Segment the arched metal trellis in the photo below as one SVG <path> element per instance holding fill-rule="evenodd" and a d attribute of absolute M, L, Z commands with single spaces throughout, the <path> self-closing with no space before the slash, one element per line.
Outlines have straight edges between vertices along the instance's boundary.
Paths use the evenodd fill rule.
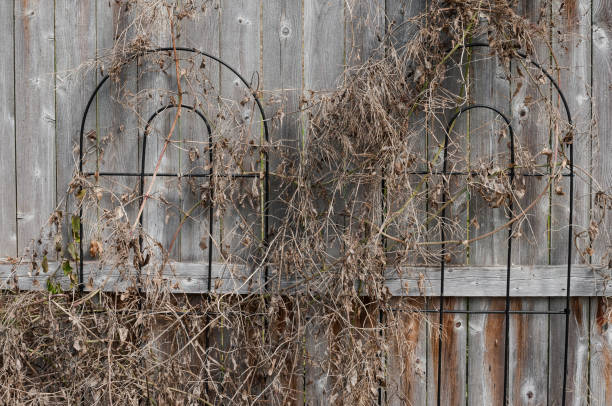
<path fill-rule="evenodd" d="M 505 310 L 444 310 L 445 247 L 442 243 L 440 266 L 441 273 L 439 303 L 439 309 L 413 310 L 416 312 L 439 313 L 438 350 L 437 404 L 441 405 L 443 337 L 442 336 L 445 314 L 482 314 L 505 315 L 504 348 L 504 405 L 508 404 L 510 314 L 525 315 L 565 315 L 565 342 L 564 349 L 562 406 L 566 404 L 571 287 L 573 215 L 574 186 L 573 145 L 570 141 L 568 145 L 569 153 L 569 195 L 567 270 L 566 305 L 562 311 L 542 311 L 510 310 L 511 263 L 512 241 L 512 225 L 509 226 L 507 248 Z M 493 112 L 502 118 L 510 132 L 510 161 L 509 174 L 511 181 L 514 176 L 515 153 L 514 148 L 514 132 L 510 121 L 502 111 L 493 106 L 478 104 L 464 107 L 450 118 L 445 134 L 442 172 L 435 172 L 443 176 L 458 174 L 447 170 L 447 163 L 449 132 L 456 121 L 465 112 L 475 109 L 485 109 Z M 193 48 L 176 47 L 176 51 L 193 53 L 213 60 L 232 72 L 250 92 L 257 105 L 263 124 L 264 141 L 269 142 L 268 128 L 264 110 L 256 93 L 245 79 L 232 67 L 217 57 Z M 226 176 L 239 177 L 262 177 L 264 183 L 262 227 L 264 231 L 262 242 L 265 246 L 268 233 L 269 172 L 267 153 L 261 144 L 263 171 L 253 174 L 231 174 Z M 80 134 L 79 163 L 79 174 L 83 176 L 91 176 L 95 173 L 83 172 L 83 150 L 85 122 L 93 101 L 102 87 L 110 79 L 107 74 L 102 79 L 89 99 L 82 117 Z M 144 191 L 144 179 L 154 174 L 145 172 L 146 135 L 145 131 L 140 172 L 135 173 L 125 172 L 98 172 L 96 176 L 130 176 L 139 177 L 140 181 L 139 189 L 142 200 Z M 518 56 L 526 60 L 542 72 L 548 79 L 559 95 L 570 127 L 572 124 L 572 118 L 566 98 L 555 80 L 541 65 L 527 58 L 526 54 L 518 52 Z M 212 204 L 209 208 L 208 281 L 208 289 L 211 289 L 212 269 L 212 257 L 213 211 Z M 212 144 L 211 128 L 206 116 L 192 106 L 182 105 L 181 107 L 195 112 L 205 123 L 208 134 L 208 142 Z M 83 238 L 80 239 L 79 287 L 83 290 Z M 171 104 L 156 110 L 147 121 L 147 130 L 156 116 L 167 110 L 179 106 Z M 138 56 L 175 50 L 172 48 L 159 48 L 141 52 Z M 446 217 L 446 193 L 443 187 L 442 200 L 442 219 Z M 476 42 L 464 45 L 464 48 L 488 47 L 488 44 Z M 208 173 L 186 175 L 194 177 L 213 177 L 212 168 Z M 178 177 L 183 175 L 176 173 L 158 173 L 157 176 L 168 177 Z M 433 174 L 430 170 L 411 173 L 416 175 Z M 441 241 L 445 241 L 444 228 L 441 227 Z M 209 148 L 211 164 L 213 157 L 213 149 Z M 83 234 L 83 225 L 81 221 L 80 226 L 81 237 Z M 510 210 L 512 210 L 512 199 L 510 199 Z M 268 277 L 266 267 L 265 280 Z"/>
<path fill-rule="evenodd" d="M 263 231 L 262 244 L 266 245 L 268 233 L 269 167 L 267 152 L 264 144 L 269 141 L 269 132 L 265 112 L 257 94 L 243 76 L 233 67 L 219 58 L 206 52 L 194 48 L 180 47 L 164 47 L 142 51 L 131 60 L 136 60 L 140 57 L 152 54 L 177 51 L 191 53 L 215 61 L 222 67 L 233 73 L 249 92 L 256 104 L 263 124 L 263 138 L 258 146 L 261 150 L 259 172 L 252 173 L 213 174 L 216 176 L 228 176 L 234 178 L 258 178 L 263 180 L 263 198 L 262 202 L 263 210 L 261 225 Z M 145 171 L 147 137 L 153 120 L 160 114 L 169 109 L 178 108 L 177 104 L 169 104 L 160 108 L 151 115 L 146 124 L 142 147 L 142 155 L 140 172 L 83 172 L 84 156 L 84 137 L 86 120 L 92 104 L 100 90 L 111 76 L 105 75 L 90 96 L 82 116 L 79 140 L 79 175 L 84 176 L 110 176 L 139 177 L 140 181 L 139 185 L 140 199 L 141 205 L 144 198 L 144 187 L 145 179 L 154 175 Z M 211 126 L 205 115 L 195 107 L 182 104 L 181 108 L 193 111 L 205 124 L 207 131 L 209 147 L 208 151 L 211 165 L 211 169 L 205 173 L 183 175 L 179 173 L 157 173 L 156 176 L 165 177 L 193 177 L 208 178 L 212 177 L 214 168 L 212 164 L 214 153 L 214 146 L 212 140 Z M 211 290 L 213 247 L 212 239 L 213 231 L 213 219 L 212 188 L 210 192 L 211 203 L 209 209 L 208 274 L 208 290 Z M 79 289 L 82 290 L 84 286 L 84 274 L 83 237 L 79 244 L 79 271 L 78 275 Z M 83 221 L 80 221 L 80 235 L 83 236 Z M 265 271 L 264 277 L 267 282 L 267 267 L 264 267 Z M 138 222 L 142 225 L 143 219 L 141 215 Z M 80 212 L 81 219 L 83 214 L 81 207 Z"/>
<path fill-rule="evenodd" d="M 437 404 L 441 406 L 442 366 L 443 342 L 442 336 L 445 314 L 503 314 L 505 318 L 504 345 L 504 365 L 503 404 L 507 405 L 509 401 L 508 395 L 509 367 L 509 344 L 510 314 L 528 315 L 532 314 L 553 315 L 565 315 L 564 360 L 563 365 L 562 406 L 566 405 L 570 309 L 572 257 L 572 231 L 574 189 L 573 180 L 574 176 L 573 159 L 573 143 L 569 142 L 569 193 L 568 236 L 567 259 L 566 304 L 565 309 L 560 311 L 526 311 L 522 310 L 514 311 L 510 310 L 511 262 L 512 242 L 512 224 L 509 225 L 507 248 L 505 307 L 504 311 L 444 310 L 445 245 L 442 244 L 440 264 L 441 275 L 440 284 L 439 309 L 430 311 L 439 314 L 438 339 Z M 515 158 L 514 143 L 514 133 L 509 119 L 498 109 L 492 106 L 481 104 L 477 104 L 462 108 L 450 118 L 445 133 L 442 175 L 451 175 L 447 170 L 447 157 L 449 134 L 456 120 L 465 112 L 475 109 L 486 109 L 492 111 L 501 117 L 509 129 L 510 139 L 510 159 L 509 176 L 512 182 L 514 175 Z M 542 72 L 552 84 L 561 99 L 568 123 L 572 125 L 571 113 L 565 97 L 558 84 L 542 66 L 532 60 L 528 59 L 526 54 L 518 52 L 519 57 L 523 58 Z M 446 193 L 443 187 L 442 198 L 442 219 L 446 218 Z M 490 47 L 487 43 L 476 42 L 467 44 L 463 48 Z M 441 227 L 441 241 L 445 241 L 444 227 Z M 512 211 L 512 197 L 508 207 Z"/>

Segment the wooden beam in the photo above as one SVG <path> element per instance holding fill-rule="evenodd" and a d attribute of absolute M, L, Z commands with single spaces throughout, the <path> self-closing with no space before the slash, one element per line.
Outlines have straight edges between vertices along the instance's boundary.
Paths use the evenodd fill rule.
<path fill-rule="evenodd" d="M 506 269 L 502 266 L 459 266 L 447 268 L 445 275 L 445 296 L 454 297 L 501 297 L 505 295 Z M 514 266 L 512 270 L 511 297 L 561 297 L 565 295 L 567 266 Z M 142 271 L 143 278 L 147 278 L 154 285 L 169 284 L 172 292 L 190 294 L 207 293 L 207 264 L 179 262 L 169 264 L 160 276 L 152 266 Z M 392 296 L 437 296 L 439 292 L 439 269 L 432 267 L 412 267 L 402 269 L 401 273 L 388 270 L 385 284 Z M 214 262 L 212 269 L 213 280 L 212 285 L 212 293 L 235 293 L 240 294 L 257 293 L 260 289 L 262 281 L 259 271 L 248 270 L 243 266 L 233 266 Z M 93 262 L 85 263 L 84 277 L 88 290 L 101 288 L 104 292 L 122 291 L 136 280 L 136 271 L 132 269 L 121 272 Z M 606 275 L 585 265 L 575 265 L 572 269 L 572 296 L 605 296 L 612 294 L 612 281 L 607 280 Z M 14 286 L 13 280 L 21 290 L 44 290 L 48 274 L 32 275 L 30 264 L 22 264 L 16 267 L 6 263 L 0 263 L 0 287 L 5 289 Z M 284 280 L 281 284 L 288 293 L 305 282 Z M 69 279 L 61 275 L 57 279 L 64 289 L 69 289 Z M 50 272 L 57 268 L 57 264 L 49 263 Z"/>

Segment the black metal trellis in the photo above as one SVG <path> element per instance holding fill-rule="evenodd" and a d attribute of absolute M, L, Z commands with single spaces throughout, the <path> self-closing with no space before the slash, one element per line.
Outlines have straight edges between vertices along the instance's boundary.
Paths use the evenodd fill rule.
<path fill-rule="evenodd" d="M 571 286 L 573 214 L 574 186 L 573 142 L 568 144 L 569 152 L 569 174 L 561 174 L 569 178 L 569 204 L 568 227 L 566 306 L 562 311 L 544 311 L 510 310 L 510 301 L 512 236 L 512 225 L 509 226 L 507 249 L 507 269 L 505 304 L 505 310 L 444 310 L 445 247 L 442 243 L 440 266 L 441 274 L 440 284 L 439 309 L 421 309 L 414 312 L 439 314 L 438 338 L 438 351 L 437 404 L 441 405 L 443 342 L 442 337 L 445 314 L 472 314 L 505 315 L 504 348 L 504 405 L 508 405 L 509 343 L 510 315 L 565 315 L 565 326 L 562 398 L 562 405 L 566 405 Z M 99 91 L 109 78 L 106 74 L 102 79 L 89 99 L 82 117 L 79 145 L 79 174 L 83 176 L 129 176 L 139 177 L 140 181 L 139 187 L 141 203 L 144 196 L 144 178 L 153 176 L 153 173 L 145 172 L 146 142 L 148 129 L 156 116 L 168 109 L 179 107 L 173 104 L 166 105 L 153 113 L 147 122 L 143 142 L 141 168 L 139 173 L 121 172 L 83 172 L 83 151 L 85 122 L 92 103 Z M 514 133 L 509 119 L 499 110 L 491 105 L 477 104 L 461 108 L 450 120 L 445 134 L 443 164 L 442 171 L 415 171 L 410 174 L 420 175 L 440 175 L 447 176 L 472 174 L 465 171 L 447 171 L 447 156 L 449 132 L 456 121 L 463 113 L 473 109 L 486 109 L 492 111 L 503 119 L 510 132 L 510 180 L 514 179 Z M 256 173 L 216 174 L 216 176 L 224 176 L 248 178 L 263 177 L 264 186 L 262 227 L 264 231 L 262 245 L 266 245 L 268 234 L 269 169 L 267 152 L 263 148 L 260 162 L 265 161 L 264 170 Z M 269 142 L 269 136 L 266 115 L 256 93 L 245 79 L 235 69 L 219 58 L 193 48 L 177 47 L 176 51 L 189 52 L 214 60 L 237 76 L 250 92 L 256 103 L 263 122 L 264 141 Z M 569 125 L 572 125 L 571 113 L 565 97 L 556 81 L 541 65 L 529 59 L 525 53 L 517 52 L 518 56 L 526 60 L 546 76 L 557 92 L 562 102 Z M 208 281 L 208 290 L 211 290 L 212 268 L 213 203 L 209 207 Z M 205 116 L 193 106 L 183 105 L 181 107 L 194 112 L 204 121 L 208 134 L 210 164 L 213 159 L 212 137 L 210 125 Z M 83 225 L 81 220 L 80 224 L 79 261 L 79 289 L 83 291 Z M 137 57 L 155 53 L 173 51 L 173 48 L 166 47 L 143 51 Z M 442 198 L 442 219 L 446 218 L 446 193 L 443 187 Z M 188 177 L 213 177 L 213 168 L 206 173 L 183 175 Z M 465 44 L 463 48 L 488 47 L 488 43 L 475 43 Z M 162 173 L 155 174 L 161 177 L 181 177 L 180 173 Z M 521 176 L 548 176 L 548 174 L 530 173 Z M 445 241 L 444 226 L 441 230 L 441 241 Z M 265 266 L 265 282 L 268 278 L 268 270 Z M 510 199 L 510 210 L 512 210 L 512 199 Z M 82 207 L 79 213 L 82 219 Z M 142 216 L 139 221 L 142 225 Z"/>
<path fill-rule="evenodd" d="M 207 173 L 188 174 L 174 173 L 157 173 L 156 176 L 165 177 L 177 177 L 210 178 L 214 176 L 228 176 L 234 178 L 260 178 L 263 182 L 263 198 L 262 202 L 263 213 L 261 226 L 263 230 L 262 246 L 267 246 L 268 230 L 269 169 L 268 155 L 263 145 L 259 145 L 261 150 L 260 161 L 260 172 L 250 173 L 214 174 L 213 158 L 214 154 L 214 148 L 210 123 L 204 114 L 193 106 L 182 104 L 181 108 L 193 111 L 204 122 L 208 134 L 210 169 Z M 160 108 L 151 115 L 146 124 L 143 140 L 141 166 L 140 172 L 83 172 L 83 153 L 85 122 L 91 106 L 101 88 L 108 80 L 110 76 L 106 74 L 102 79 L 91 95 L 87 103 L 82 117 L 79 142 L 79 175 L 84 176 L 114 176 L 139 177 L 140 204 L 144 198 L 144 178 L 153 176 L 153 173 L 145 171 L 147 137 L 153 120 L 160 114 L 168 109 L 179 108 L 177 104 L 169 104 Z M 269 132 L 265 113 L 257 94 L 243 76 L 233 67 L 221 59 L 208 53 L 194 48 L 180 47 L 164 47 L 142 51 L 133 57 L 132 61 L 146 55 L 165 52 L 179 51 L 199 55 L 206 58 L 211 59 L 234 74 L 246 88 L 254 99 L 263 123 L 263 143 L 269 142 Z M 212 202 L 213 194 L 212 188 L 210 192 L 209 219 L 208 263 L 208 276 L 207 289 L 211 291 L 212 265 L 213 206 Z M 83 290 L 84 284 L 83 229 L 83 224 L 80 220 L 79 265 L 79 272 L 78 276 L 79 290 Z M 264 265 L 264 285 L 268 278 L 268 268 Z M 144 212 L 139 219 L 139 224 L 142 225 Z M 82 220 L 83 213 L 81 208 L 79 214 Z"/>
<path fill-rule="evenodd" d="M 573 202 L 574 198 L 573 183 L 574 174 L 573 161 L 573 142 L 569 142 L 569 178 L 570 188 L 568 197 L 569 201 L 568 227 L 567 268 L 566 307 L 563 311 L 510 311 L 510 304 L 511 265 L 512 239 L 512 224 L 509 225 L 508 230 L 505 308 L 503 311 L 478 311 L 460 310 L 444 311 L 445 247 L 444 226 L 440 230 L 442 245 L 440 264 L 441 275 L 440 284 L 439 309 L 428 311 L 432 313 L 439 313 L 438 339 L 437 394 L 437 405 L 441 406 L 442 366 L 443 342 L 442 338 L 444 317 L 445 313 L 458 314 L 503 314 L 505 318 L 504 347 L 504 374 L 503 405 L 508 405 L 509 345 L 509 336 L 510 314 L 528 315 L 532 314 L 555 315 L 565 315 L 564 357 L 562 393 L 562 406 L 566 404 L 570 309 L 572 254 L 572 240 Z M 509 171 L 511 183 L 514 177 L 515 156 L 514 151 L 514 133 L 509 119 L 499 110 L 491 105 L 477 104 L 462 108 L 450 119 L 445 133 L 442 175 L 452 175 L 447 170 L 447 155 L 449 134 L 456 120 L 465 112 L 476 108 L 491 110 L 502 118 L 509 129 L 510 137 L 510 166 Z M 539 64 L 527 58 L 527 55 L 521 52 L 517 52 L 518 56 L 524 59 L 537 68 L 548 78 L 560 97 L 570 126 L 572 125 L 571 113 L 565 97 L 558 84 L 548 72 Z M 442 219 L 446 218 L 446 195 L 445 188 L 442 188 Z M 476 42 L 467 44 L 462 48 L 489 47 L 487 43 Z M 512 210 L 512 197 L 509 204 L 509 209 Z M 419 312 L 429 312 L 426 310 L 415 310 Z"/>

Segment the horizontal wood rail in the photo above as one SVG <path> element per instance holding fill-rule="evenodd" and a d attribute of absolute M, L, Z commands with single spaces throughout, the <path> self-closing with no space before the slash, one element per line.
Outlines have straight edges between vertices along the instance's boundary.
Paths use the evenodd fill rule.
<path fill-rule="evenodd" d="M 445 296 L 464 297 L 505 297 L 506 270 L 504 266 L 454 266 L 447 268 L 445 278 Z M 516 266 L 512 267 L 511 297 L 561 297 L 566 295 L 566 265 L 537 265 L 533 266 Z M 142 271 L 143 277 L 153 284 L 168 284 L 173 292 L 191 294 L 208 293 L 208 264 L 177 262 L 168 265 L 162 275 L 157 275 L 153 266 Z M 439 296 L 440 272 L 438 267 L 414 267 L 402 268 L 401 272 L 394 270 L 387 271 L 385 284 L 393 296 Z M 214 263 L 212 269 L 211 293 L 235 293 L 240 294 L 257 293 L 262 290 L 263 272 L 248 272 L 244 266 Z M 109 267 L 100 267 L 98 263 L 90 262 L 85 264 L 84 275 L 86 290 L 123 291 L 137 279 L 134 268 L 122 273 Z M 612 294 L 612 284 L 609 271 L 593 269 L 584 265 L 574 265 L 572 269 L 572 279 L 571 292 L 572 296 L 604 296 Z M 44 290 L 49 273 L 39 272 L 38 276 L 32 273 L 31 265 L 26 263 L 15 266 L 8 263 L 0 263 L 0 288 L 7 289 L 17 286 L 22 290 Z M 283 280 L 280 286 L 290 292 L 304 282 L 300 281 Z M 56 279 L 65 290 L 70 288 L 69 278 L 63 275 L 60 269 Z M 57 263 L 49 263 L 49 272 L 57 268 Z"/>

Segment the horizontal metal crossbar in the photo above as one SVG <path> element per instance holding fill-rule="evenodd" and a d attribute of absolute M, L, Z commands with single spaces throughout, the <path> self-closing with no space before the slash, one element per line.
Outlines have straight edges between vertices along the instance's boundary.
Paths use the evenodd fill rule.
<path fill-rule="evenodd" d="M 86 176 L 102 176 L 135 177 L 153 177 L 153 172 L 137 173 L 109 172 L 87 172 L 83 174 Z M 154 176 L 161 177 L 191 177 L 200 178 L 211 177 L 214 175 L 211 173 L 183 174 L 175 173 L 158 173 Z M 254 173 L 232 174 L 218 174 L 218 173 L 213 176 L 223 177 L 240 178 L 257 178 L 262 176 L 262 173 Z"/>
<path fill-rule="evenodd" d="M 509 314 L 532 315 L 564 315 L 569 313 L 568 308 L 560 311 L 540 311 L 518 310 L 510 310 L 507 312 L 503 310 L 448 310 L 444 309 L 443 314 L 481 314 L 504 315 L 507 313 Z M 401 309 L 393 308 L 389 310 L 400 312 L 409 313 L 433 313 L 437 314 L 440 313 L 440 309 Z"/>

